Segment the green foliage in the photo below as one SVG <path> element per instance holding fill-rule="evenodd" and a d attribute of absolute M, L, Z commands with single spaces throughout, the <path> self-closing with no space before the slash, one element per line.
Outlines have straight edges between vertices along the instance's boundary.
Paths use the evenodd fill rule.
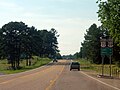
<path fill-rule="evenodd" d="M 109 31 L 105 28 L 102 26 L 97 27 L 96 23 L 95 25 L 94 23 L 93 26 L 92 24 L 88 30 L 86 30 L 86 33 L 84 37 L 85 39 L 83 43 L 81 43 L 82 47 L 80 48 L 80 52 L 75 53 L 74 56 L 76 59 L 79 58 L 84 58 L 88 60 L 92 63 L 100 64 L 101 62 L 101 50 L 100 41 L 100 37 L 101 37 L 105 36 L 103 35 L 110 36 L 109 33 Z M 120 65 L 120 58 L 119 60 L 120 56 L 120 47 L 116 45 L 118 44 L 114 43 L 113 50 L 112 63 L 117 64 L 119 67 Z M 108 64 L 110 63 L 109 58 L 110 57 L 105 56 L 104 60 L 104 64 Z"/>
<path fill-rule="evenodd" d="M 89 60 L 83 59 L 77 59 L 78 63 L 79 61 L 81 65 L 90 65 L 91 64 Z"/>
<path fill-rule="evenodd" d="M 65 59 L 75 59 L 75 56 L 70 54 L 71 55 L 63 55 L 62 58 Z"/>
<path fill-rule="evenodd" d="M 60 53 L 57 53 L 56 56 L 57 59 L 62 59 L 62 57 Z"/>
<path fill-rule="evenodd" d="M 101 63 L 100 48 L 100 36 L 102 36 L 104 31 L 102 27 L 101 25 L 101 27 L 97 27 L 97 26 L 98 25 L 95 24 L 91 25 L 89 29 L 85 31 L 87 32 L 84 37 L 85 39 L 83 43 L 82 44 L 81 50 L 80 53 L 83 59 L 84 58 L 91 60 L 92 63 Z"/>
<path fill-rule="evenodd" d="M 2 28 L 0 30 L 0 58 L 5 57 L 7 57 L 8 61 L 11 65 L 13 69 L 15 69 L 19 68 L 20 60 L 22 58 L 26 59 L 26 65 L 30 66 L 31 65 L 31 61 L 32 55 L 34 55 L 42 57 L 47 57 L 54 58 L 58 52 L 59 52 L 58 47 L 57 37 L 59 37 L 58 33 L 53 27 L 50 31 L 44 30 L 37 30 L 34 26 L 30 27 L 28 27 L 25 23 L 21 22 L 10 22 L 2 26 Z"/>
<path fill-rule="evenodd" d="M 9 59 L 9 63 L 11 63 L 13 69 L 15 69 L 19 67 L 19 63 L 20 57 L 19 59 L 20 55 L 21 39 L 24 33 L 27 28 L 27 26 L 22 22 L 9 22 L 9 23 L 4 25 L 1 30 L 2 32 L 2 37 L 0 37 L 4 40 L 1 42 L 3 46 L 3 50 L 4 50 L 6 55 L 5 56 L 9 58 L 8 61 Z"/>
<path fill-rule="evenodd" d="M 113 51 L 113 63 L 116 64 L 118 65 L 116 66 L 120 66 L 120 47 L 118 46 L 116 45 L 118 44 L 114 44 Z"/>
<path fill-rule="evenodd" d="M 29 70 L 34 69 L 49 63 L 51 60 L 52 59 L 46 58 L 42 58 L 35 56 L 34 55 L 31 66 L 26 66 L 25 62 L 26 63 L 25 59 L 24 61 L 23 59 L 20 64 L 21 68 L 17 70 L 10 70 L 7 68 L 11 66 L 7 63 L 7 60 L 0 60 L 0 73 L 7 74 L 17 73 L 22 72 Z"/>
<path fill-rule="evenodd" d="M 43 56 L 47 57 L 54 58 L 57 53 L 59 52 L 57 44 L 58 44 L 57 40 L 58 34 L 57 36 L 57 31 L 56 30 L 52 28 L 50 31 L 44 30 L 40 31 L 41 38 L 42 40 L 42 45 L 41 43 L 42 47 L 41 45 L 42 48 L 40 54 Z"/>
<path fill-rule="evenodd" d="M 120 58 L 119 60 L 120 56 L 120 0 L 105 0 L 107 1 L 98 0 L 97 2 L 99 7 L 98 14 L 99 19 L 103 25 L 109 32 L 109 33 L 112 37 L 114 40 L 113 55 L 113 61 L 114 63 L 118 63 L 118 67 L 119 66 Z"/>
<path fill-rule="evenodd" d="M 105 1 L 99 0 L 96 2 L 100 5 L 97 6 L 99 6 L 98 15 L 99 19 L 106 29 L 107 28 L 109 30 L 110 34 L 114 39 L 115 41 L 118 45 L 119 47 L 120 45 L 120 0 L 109 0 Z"/>
<path fill-rule="evenodd" d="M 74 55 L 75 60 L 76 59 L 80 58 L 80 53 L 78 52 L 77 51 Z"/>

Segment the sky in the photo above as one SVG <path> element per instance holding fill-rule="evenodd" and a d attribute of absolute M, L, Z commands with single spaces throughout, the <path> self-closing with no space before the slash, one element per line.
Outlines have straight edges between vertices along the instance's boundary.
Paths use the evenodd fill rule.
<path fill-rule="evenodd" d="M 16 21 L 20 22 L 21 21 L 31 27 L 31 26 L 35 26 L 38 30 L 42 30 L 45 29 L 50 30 L 51 28 L 55 28 L 60 35 L 58 38 L 58 45 L 61 55 L 66 55 L 73 54 L 80 51 L 81 43 L 84 39 L 84 34 L 86 33 L 86 29 L 87 29 L 94 23 L 96 23 L 99 27 L 100 23 L 98 20 L 98 16 L 96 12 L 98 11 L 98 5 L 96 4 L 96 0 L 0 0 L 0 28 L 5 24 L 12 21 Z"/>

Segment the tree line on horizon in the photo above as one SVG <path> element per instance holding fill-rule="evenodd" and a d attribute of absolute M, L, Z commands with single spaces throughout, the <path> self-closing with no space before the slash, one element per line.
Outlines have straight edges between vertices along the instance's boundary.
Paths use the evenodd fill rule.
<path fill-rule="evenodd" d="M 116 63 L 119 67 L 120 65 L 120 0 L 107 0 L 105 1 L 99 0 L 97 1 L 99 9 L 97 13 L 98 13 L 99 22 L 100 20 L 102 24 L 102 25 L 98 27 L 97 26 L 96 24 L 91 25 L 89 29 L 86 30 L 86 34 L 84 36 L 85 40 L 81 43 L 82 47 L 80 48 L 80 52 L 76 52 L 74 55 L 75 58 L 85 58 L 89 60 L 93 63 L 97 63 L 99 64 L 101 63 L 101 59 L 100 48 L 101 50 L 100 41 L 100 37 L 105 35 L 104 34 L 106 34 L 108 36 L 112 37 L 114 45 L 113 48 L 112 63 Z M 104 63 L 109 63 L 109 58 L 105 57 Z"/>
<path fill-rule="evenodd" d="M 60 55 L 58 48 L 58 43 L 57 39 L 59 36 L 57 31 L 53 28 L 49 31 L 47 30 L 37 30 L 34 26 L 30 27 L 24 23 L 22 22 L 10 22 L 2 26 L 2 28 L 0 28 L 0 59 L 8 58 L 7 59 L 9 64 L 10 62 L 12 69 L 19 69 L 20 59 L 24 59 L 23 58 L 27 60 L 26 63 L 26 65 L 31 65 L 31 59 L 33 55 L 41 57 L 55 58 L 57 54 L 59 57 Z"/>

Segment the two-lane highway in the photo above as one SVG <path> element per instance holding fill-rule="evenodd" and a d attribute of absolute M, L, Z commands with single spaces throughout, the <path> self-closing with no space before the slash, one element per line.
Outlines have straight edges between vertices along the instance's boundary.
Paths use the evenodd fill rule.
<path fill-rule="evenodd" d="M 58 77 L 62 72 L 62 69 L 63 71 L 65 65 L 60 65 L 50 64 L 48 65 L 47 65 L 43 67 L 39 68 L 35 70 L 33 70 L 26 72 L 18 74 L 9 75 L 1 76 L 0 79 L 0 90 L 46 90 L 50 88 L 51 88 L 51 83 L 53 83 L 56 77 L 57 79 Z M 59 63 L 63 63 L 67 61 L 62 60 L 64 61 L 60 61 Z"/>
<path fill-rule="evenodd" d="M 98 81 L 89 77 L 86 75 L 81 71 L 74 70 L 70 71 L 69 69 L 70 63 L 72 61 L 66 60 L 59 60 L 59 62 L 55 62 L 55 63 L 44 66 L 36 69 L 21 73 L 17 74 L 10 75 L 0 76 L 0 90 L 120 90 L 119 88 L 116 88 L 105 85 L 105 84 Z"/>
<path fill-rule="evenodd" d="M 120 89 L 109 85 L 90 76 L 85 74 L 85 73 L 81 71 L 75 70 L 70 71 L 70 69 L 69 65 L 66 65 L 61 75 L 57 81 L 56 81 L 51 90 L 120 90 Z"/>

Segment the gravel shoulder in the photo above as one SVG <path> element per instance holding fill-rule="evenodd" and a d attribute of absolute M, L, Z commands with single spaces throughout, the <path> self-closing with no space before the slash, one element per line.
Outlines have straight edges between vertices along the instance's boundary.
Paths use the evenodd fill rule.
<path fill-rule="evenodd" d="M 108 76 L 100 77 L 99 74 L 94 71 L 89 71 L 91 70 L 87 71 L 89 70 L 80 70 L 82 71 L 88 75 L 101 81 L 112 86 L 116 87 L 120 89 L 120 78 L 113 78 L 115 77 L 112 78 Z"/>

